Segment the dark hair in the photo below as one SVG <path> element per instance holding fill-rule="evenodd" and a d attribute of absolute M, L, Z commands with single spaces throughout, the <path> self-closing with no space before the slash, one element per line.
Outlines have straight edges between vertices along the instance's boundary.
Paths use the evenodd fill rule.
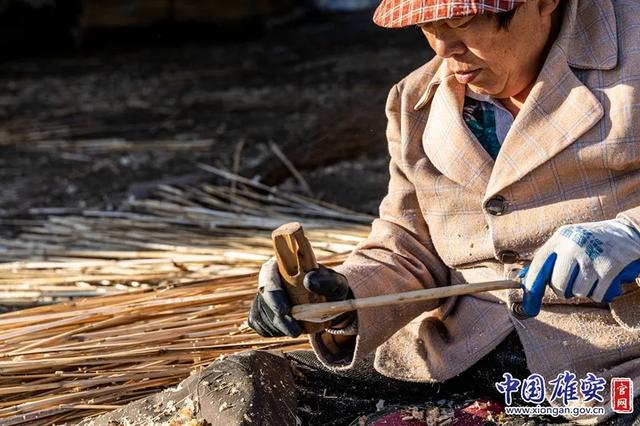
<path fill-rule="evenodd" d="M 516 8 L 509 11 L 496 13 L 493 15 L 496 20 L 499 30 L 507 30 L 518 8 Z"/>

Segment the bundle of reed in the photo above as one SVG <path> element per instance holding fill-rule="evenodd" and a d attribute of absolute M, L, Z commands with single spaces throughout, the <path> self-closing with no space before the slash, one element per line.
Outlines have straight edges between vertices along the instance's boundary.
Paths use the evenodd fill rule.
<path fill-rule="evenodd" d="M 127 294 L 89 298 L 84 300 L 34 308 L 0 316 L 0 423 L 4 425 L 30 424 L 34 425 L 70 422 L 105 412 L 180 382 L 191 373 L 223 355 L 254 348 L 279 348 L 287 350 L 307 347 L 306 338 L 287 338 L 263 339 L 243 325 L 250 302 L 256 290 L 256 275 L 250 274 L 203 281 L 165 289 L 138 290 Z"/>
<path fill-rule="evenodd" d="M 303 222 L 319 259 L 335 254 L 347 253 L 366 236 L 371 217 L 302 196 L 278 190 L 209 166 L 201 166 L 206 170 L 230 181 L 233 185 L 161 186 L 153 199 L 130 200 L 122 211 L 80 211 L 70 214 L 63 209 L 58 216 L 53 209 L 45 219 L 0 220 L 5 225 L 15 224 L 22 231 L 16 239 L 0 239 L 0 305 L 29 306 L 68 300 L 72 298 L 115 294 L 150 287 L 173 285 L 196 280 L 255 272 L 264 261 L 273 255 L 270 232 L 281 224 L 292 221 Z"/>
<path fill-rule="evenodd" d="M 18 239 L 1 241 L 0 286 L 8 297 L 18 298 L 12 291 L 34 291 L 56 297 L 88 296 L 101 289 L 122 293 L 74 300 L 0 315 L 0 423 L 8 425 L 28 424 L 33 425 L 71 422 L 108 411 L 177 383 L 221 355 L 252 348 L 280 348 L 286 350 L 307 347 L 306 338 L 263 339 L 245 326 L 246 314 L 256 290 L 256 270 L 272 253 L 271 230 L 288 221 L 301 221 L 320 261 L 330 266 L 340 263 L 353 246 L 365 237 L 371 217 L 269 187 L 206 165 L 202 168 L 232 182 L 230 186 L 213 185 L 162 187 L 154 199 L 130 201 L 126 211 L 112 212 L 85 211 L 72 215 L 51 215 L 44 219 L 30 219 L 20 225 L 23 232 Z"/>

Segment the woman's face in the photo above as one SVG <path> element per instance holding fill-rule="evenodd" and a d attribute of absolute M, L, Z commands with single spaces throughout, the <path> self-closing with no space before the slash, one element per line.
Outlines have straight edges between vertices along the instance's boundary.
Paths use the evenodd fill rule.
<path fill-rule="evenodd" d="M 474 92 L 498 98 L 513 98 L 526 91 L 535 82 L 546 55 L 546 47 L 551 28 L 551 16 L 559 0 L 530 0 L 516 9 L 515 14 L 507 29 L 500 28 L 495 18 L 490 15 L 478 15 L 433 22 L 419 26 L 437 55 L 446 58 L 448 67 L 460 83 L 468 85 Z"/>

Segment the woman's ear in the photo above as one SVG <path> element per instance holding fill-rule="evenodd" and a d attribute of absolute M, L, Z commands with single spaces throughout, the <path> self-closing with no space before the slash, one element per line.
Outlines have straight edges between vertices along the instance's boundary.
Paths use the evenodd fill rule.
<path fill-rule="evenodd" d="M 551 16 L 558 7 L 562 0 L 538 0 L 538 8 L 540 16 L 545 17 Z"/>

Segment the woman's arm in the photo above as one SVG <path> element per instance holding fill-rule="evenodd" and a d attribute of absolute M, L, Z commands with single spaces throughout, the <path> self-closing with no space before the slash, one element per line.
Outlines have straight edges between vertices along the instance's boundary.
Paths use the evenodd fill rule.
<path fill-rule="evenodd" d="M 387 135 L 390 157 L 390 179 L 388 192 L 381 204 L 379 217 L 373 222 L 371 231 L 367 239 L 359 244 L 343 265 L 335 270 L 345 275 L 355 298 L 409 291 L 443 285 L 448 282 L 448 269 L 439 258 L 432 244 L 428 228 L 419 205 L 413 180 L 412 162 L 406 161 L 407 144 L 415 144 L 421 149 L 421 131 L 416 131 L 421 127 L 412 125 L 411 118 L 401 114 L 402 98 L 400 88 L 396 85 L 389 94 L 386 110 L 388 120 Z M 410 321 L 425 311 L 434 309 L 439 305 L 439 301 L 428 302 L 361 310 L 357 314 L 357 336 L 332 335 L 326 332 L 313 335 L 311 339 L 317 355 L 325 364 L 333 366 L 348 366 L 367 355 Z"/>

